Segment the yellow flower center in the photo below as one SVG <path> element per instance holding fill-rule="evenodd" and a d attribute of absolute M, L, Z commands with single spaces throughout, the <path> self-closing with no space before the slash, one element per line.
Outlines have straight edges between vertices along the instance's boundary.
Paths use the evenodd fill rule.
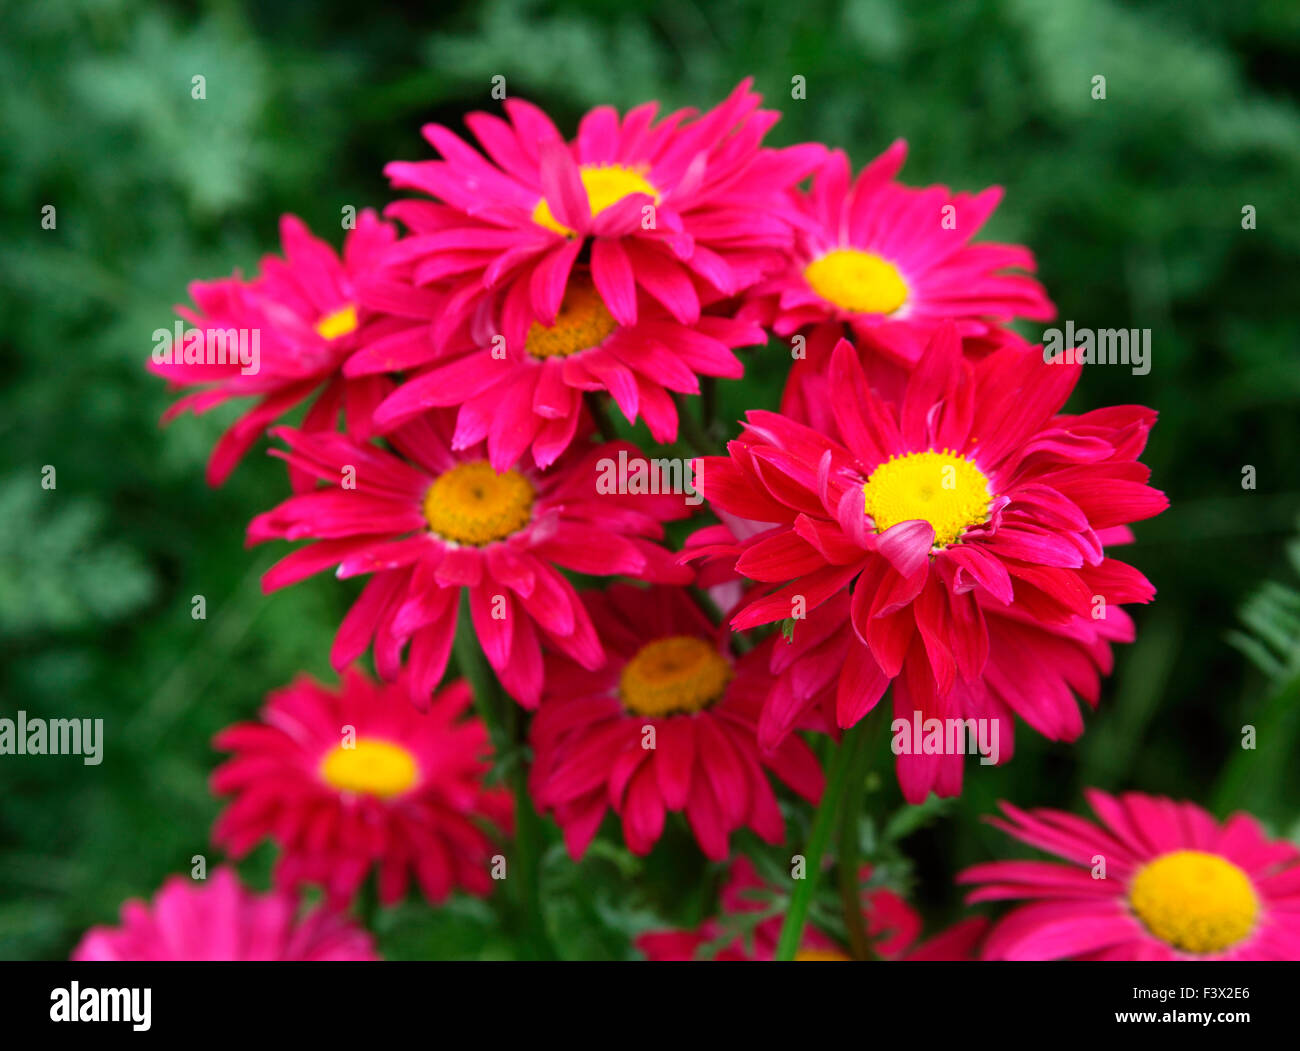
<path fill-rule="evenodd" d="M 891 314 L 904 304 L 908 295 L 908 288 L 896 267 L 876 254 L 855 249 L 835 249 L 808 264 L 804 271 L 804 277 L 814 292 L 837 307 L 857 313 Z"/>
<path fill-rule="evenodd" d="M 1143 867 L 1134 877 L 1129 893 L 1129 901 L 1134 911 L 1153 935 L 1172 946 L 1190 953 L 1215 953 L 1234 945 L 1250 933 L 1260 908 L 1251 880 L 1240 868 L 1218 855 L 1195 850 L 1179 850 L 1160 856 Z"/>
<path fill-rule="evenodd" d="M 322 317 L 316 326 L 317 333 L 326 340 L 333 340 L 349 334 L 356 330 L 358 326 L 357 310 L 355 304 L 349 304 Z"/>
<path fill-rule="evenodd" d="M 554 325 L 548 327 L 534 321 L 526 336 L 526 351 L 535 358 L 565 357 L 599 345 L 619 326 L 605 306 L 589 275 L 584 271 L 575 271 L 571 277 Z"/>
<path fill-rule="evenodd" d="M 697 637 L 681 635 L 658 639 L 643 646 L 624 668 L 621 675 L 620 694 L 624 708 L 635 714 L 651 717 L 702 710 L 721 697 L 732 676 L 732 666 L 708 641 Z"/>
<path fill-rule="evenodd" d="M 400 794 L 413 786 L 418 779 L 418 768 L 415 758 L 406 748 L 384 739 L 361 737 L 350 747 L 342 744 L 332 749 L 321 761 L 319 771 L 324 780 L 335 788 L 344 791 L 386 798 Z"/>
<path fill-rule="evenodd" d="M 988 480 L 972 461 L 948 450 L 937 452 L 932 450 L 896 456 L 876 467 L 864 485 L 865 513 L 872 518 L 879 533 L 900 522 L 925 519 L 934 528 L 934 547 L 943 547 L 955 542 L 964 530 L 986 521 L 991 497 Z"/>
<path fill-rule="evenodd" d="M 823 949 L 798 949 L 792 958 L 796 962 L 851 962 L 851 957 L 837 950 Z"/>
<path fill-rule="evenodd" d="M 638 170 L 620 165 L 596 165 L 580 167 L 580 178 L 587 196 L 590 212 L 593 217 L 630 194 L 639 193 L 645 194 L 658 201 L 658 191 Z M 547 201 L 544 197 L 539 200 L 532 213 L 532 221 L 568 237 L 575 232 L 563 225 L 554 216 Z"/>
<path fill-rule="evenodd" d="M 498 475 L 485 460 L 460 464 L 440 475 L 429 489 L 424 501 L 424 514 L 432 531 L 444 539 L 467 545 L 484 546 L 507 537 L 521 529 L 530 521 L 535 492 L 530 482 L 514 468 Z"/>

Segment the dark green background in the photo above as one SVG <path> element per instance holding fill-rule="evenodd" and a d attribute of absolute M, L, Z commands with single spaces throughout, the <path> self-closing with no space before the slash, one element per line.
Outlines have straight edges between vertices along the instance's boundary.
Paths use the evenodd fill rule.
<path fill-rule="evenodd" d="M 913 892 L 933 925 L 960 912 L 949 877 L 960 866 L 1012 848 L 977 818 L 997 801 L 1078 806 L 1082 785 L 1139 789 L 1255 811 L 1280 834 L 1296 835 L 1300 796 L 1295 593 L 1274 586 L 1255 604 L 1252 629 L 1281 661 L 1265 675 L 1227 642 L 1243 602 L 1269 580 L 1296 583 L 1283 551 L 1300 507 L 1300 334 L 1296 326 L 1300 141 L 1295 70 L 1300 63 L 1300 8 L 1293 2 L 1006 0 L 999 2 L 617 2 L 544 5 L 498 0 L 435 11 L 346 2 L 163 4 L 127 0 L 0 2 L 0 448 L 0 690 L 0 712 L 105 718 L 108 739 L 102 767 L 69 758 L 0 757 L 0 957 L 63 957 L 87 925 L 112 920 L 122 898 L 145 894 L 208 848 L 210 737 L 302 668 L 326 676 L 329 639 L 352 593 L 326 576 L 264 599 L 257 578 L 279 551 L 242 548 L 246 520 L 284 495 L 283 467 L 256 454 L 217 492 L 202 483 L 204 458 L 232 411 L 157 429 L 168 395 L 144 367 L 154 329 L 168 324 L 189 280 L 251 269 L 276 243 L 277 215 L 292 210 L 337 244 L 341 207 L 385 204 L 384 161 L 430 157 L 418 126 L 488 107 L 491 76 L 547 108 L 565 129 L 596 103 L 710 106 L 746 74 L 784 115 L 771 139 L 780 145 L 813 138 L 846 148 L 859 166 L 899 135 L 911 140 L 907 180 L 1008 190 L 987 235 L 1030 245 L 1062 316 L 1082 327 L 1152 328 L 1153 369 L 1143 378 L 1116 367 L 1086 371 L 1073 406 L 1142 401 L 1162 413 L 1146 458 L 1173 508 L 1140 528 L 1131 558 L 1160 588 L 1078 746 L 1049 745 L 1025 731 L 1009 768 L 971 768 L 959 804 L 929 809 L 901 845 L 917 862 Z M 544 868 L 551 930 L 566 955 L 627 956 L 627 934 L 705 909 L 712 883 L 684 837 L 673 834 L 647 862 L 602 846 L 577 870 L 553 849 Z M 461 900 L 437 914 L 415 903 L 379 921 L 388 955 L 509 956 L 513 943 L 489 906 Z M 770 350 L 721 395 L 728 416 L 775 403 L 787 358 Z M 888 776 L 867 798 L 881 820 L 898 802 Z M 1259 725 L 1259 750 L 1246 754 L 1238 744 L 1242 724 Z M 263 851 L 243 872 L 263 886 L 269 855 Z M 792 75 L 807 77 L 807 101 L 790 100 Z M 57 206 L 57 230 L 40 229 L 42 205 Z M 207 100 L 190 99 L 192 75 L 207 77 Z M 190 619 L 193 595 L 206 596 L 208 619 Z M 1257 468 L 1258 489 L 1242 491 L 1242 466 Z M 1093 75 L 1107 77 L 1107 100 L 1091 99 Z M 57 490 L 39 487 L 45 464 L 57 467 Z M 1241 229 L 1245 204 L 1256 206 L 1258 229 Z"/>

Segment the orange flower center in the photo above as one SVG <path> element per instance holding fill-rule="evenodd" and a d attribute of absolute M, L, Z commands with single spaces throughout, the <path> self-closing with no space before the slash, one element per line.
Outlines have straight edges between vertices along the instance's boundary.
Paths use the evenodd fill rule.
<path fill-rule="evenodd" d="M 851 957 L 837 950 L 829 949 L 798 949 L 792 958 L 796 962 L 851 962 Z"/>
<path fill-rule="evenodd" d="M 658 639 L 643 646 L 623 669 L 620 682 L 620 695 L 624 709 L 635 714 L 655 717 L 703 710 L 721 697 L 733 674 L 732 665 L 705 640 L 694 636 L 680 635 Z"/>
<path fill-rule="evenodd" d="M 535 358 L 566 357 L 599 345 L 619 326 L 606 307 L 588 273 L 576 270 L 571 277 L 554 325 L 546 326 L 534 321 L 526 335 L 526 351 Z"/>
<path fill-rule="evenodd" d="M 425 495 L 423 510 L 431 530 L 440 537 L 460 544 L 482 546 L 504 539 L 527 525 L 531 518 L 535 492 L 528 478 L 513 468 L 500 475 L 485 461 L 473 461 L 456 466 L 438 477 Z"/>

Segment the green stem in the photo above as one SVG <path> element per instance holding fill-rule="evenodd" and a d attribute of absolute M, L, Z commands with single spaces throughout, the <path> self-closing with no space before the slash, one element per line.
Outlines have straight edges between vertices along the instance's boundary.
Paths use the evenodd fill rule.
<path fill-rule="evenodd" d="M 378 878 L 377 871 L 371 871 L 358 889 L 355 901 L 356 917 L 360 925 L 373 932 L 379 908 L 378 887 Z"/>
<path fill-rule="evenodd" d="M 722 610 L 704 588 L 692 585 L 690 589 L 696 600 L 705 613 L 709 616 L 715 625 L 721 623 L 724 615 Z"/>
<path fill-rule="evenodd" d="M 503 759 L 511 746 L 505 736 L 500 707 L 500 690 L 494 674 L 478 643 L 469 606 L 468 591 L 462 591 L 456 631 L 453 642 L 453 651 L 458 669 L 468 682 L 476 708 L 488 730 L 496 759 Z"/>
<path fill-rule="evenodd" d="M 840 832 L 837 865 L 841 902 L 851 953 L 855 960 L 867 960 L 871 958 L 871 948 L 864 922 L 859 874 L 860 860 L 860 847 L 858 819 L 865 795 L 866 768 L 869 764 L 871 747 L 868 733 L 859 733 L 844 745 L 851 749 L 848 765 L 847 782 L 840 811 Z"/>
<path fill-rule="evenodd" d="M 822 874 L 822 865 L 846 783 L 851 757 L 864 724 L 860 723 L 848 730 L 830 758 L 825 789 L 815 814 L 812 828 L 804 855 L 806 868 L 804 879 L 798 881 L 789 903 L 774 958 L 780 961 L 792 960 L 800 942 L 809 910 Z"/>
<path fill-rule="evenodd" d="M 541 896 L 540 875 L 540 862 L 542 850 L 542 830 L 540 817 L 533 806 L 527 787 L 527 767 L 523 759 L 526 743 L 524 721 L 516 704 L 508 701 L 512 736 L 517 750 L 510 774 L 515 803 L 515 839 L 517 859 L 519 899 L 536 958 L 546 960 L 555 959 L 555 954 L 545 927 Z"/>
<path fill-rule="evenodd" d="M 462 593 L 458 622 L 453 647 L 458 667 L 469 682 L 480 714 L 488 728 L 497 760 L 506 762 L 508 780 L 513 793 L 515 817 L 514 855 L 510 860 L 507 878 L 512 900 L 522 922 L 525 953 L 529 959 L 555 959 L 555 954 L 546 931 L 541 905 L 540 880 L 540 859 L 542 842 L 540 818 L 533 807 L 527 788 L 527 768 L 523 758 L 526 741 L 523 720 L 515 702 L 505 694 L 478 644 L 469 608 L 468 595 L 467 591 Z"/>
<path fill-rule="evenodd" d="M 708 456 L 717 454 L 716 444 L 690 411 L 687 401 L 683 396 L 678 395 L 676 399 L 679 423 L 679 432 L 697 456 Z"/>
<path fill-rule="evenodd" d="M 715 433 L 714 427 L 717 417 L 717 382 L 715 377 L 706 376 L 701 378 L 701 414 L 705 432 L 711 434 Z"/>

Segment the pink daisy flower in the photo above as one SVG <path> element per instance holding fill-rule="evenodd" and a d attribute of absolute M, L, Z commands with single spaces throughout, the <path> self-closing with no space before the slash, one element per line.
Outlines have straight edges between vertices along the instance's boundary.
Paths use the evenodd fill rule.
<path fill-rule="evenodd" d="M 971 241 L 1003 197 L 999 186 L 975 194 L 953 193 L 946 187 L 912 188 L 893 181 L 906 158 L 906 142 L 899 140 L 852 179 L 848 159 L 842 150 L 831 151 L 814 177 L 811 192 L 794 194 L 801 221 L 789 268 L 752 288 L 748 312 L 783 337 L 828 324 L 833 334 L 827 352 L 843 334 L 902 363 L 914 364 L 939 324 L 951 318 L 964 339 L 1001 341 L 1001 326 L 1015 319 L 1049 320 L 1056 312 L 1040 283 L 1027 275 L 1037 268 L 1032 254 L 1023 246 Z"/>
<path fill-rule="evenodd" d="M 292 215 L 280 220 L 285 258 L 265 257 L 258 277 L 246 282 L 239 275 L 189 286 L 196 309 L 177 306 L 178 313 L 193 326 L 180 347 L 173 340 L 169 358 L 157 344 L 150 368 L 177 386 L 200 388 L 179 399 L 162 417 L 165 423 L 186 410 L 201 414 L 234 398 L 256 398 L 258 402 L 227 430 L 214 449 L 208 465 L 208 483 L 220 485 L 269 425 L 303 402 L 315 399 L 302 424 L 305 431 L 333 430 L 342 411 L 349 431 L 363 438 L 371 434 L 371 415 L 384 390 L 375 376 L 344 380 L 341 364 L 360 347 L 380 351 L 428 340 L 428 324 L 440 300 L 423 291 L 404 297 L 406 316 L 381 315 L 361 302 L 362 287 L 397 237 L 394 228 L 366 209 L 346 238 L 342 259 Z M 237 359 L 236 349 L 244 339 L 246 363 Z M 296 484 L 306 480 L 295 474 Z"/>
<path fill-rule="evenodd" d="M 969 901 L 1030 900 L 997 923 L 984 945 L 984 959 L 1187 960 L 1295 960 L 1300 958 L 1300 849 L 1285 840 L 1270 840 L 1253 817 L 1239 813 L 1222 823 L 1195 804 L 1133 793 L 1114 796 L 1090 789 L 1086 798 L 1101 824 L 1052 809 L 1022 810 L 1002 802 L 1007 820 L 989 819 L 1013 837 L 1066 860 L 1070 865 L 1036 861 L 1004 861 L 977 865 L 958 875 L 958 882 L 980 885 L 969 894 Z"/>
<path fill-rule="evenodd" d="M 385 170 L 395 187 L 425 192 L 441 203 L 413 200 L 391 204 L 386 214 L 401 220 L 415 234 L 389 257 L 393 264 L 414 260 L 416 285 L 449 282 L 450 299 L 434 334 L 439 343 L 490 297 L 501 299 L 503 313 L 553 325 L 561 308 L 572 267 L 586 251 L 593 283 L 613 319 L 628 327 L 639 321 L 641 289 L 683 324 L 695 325 L 700 313 L 700 287 L 714 297 L 736 295 L 782 262 L 791 237 L 784 191 L 811 172 L 824 155 L 824 146 L 809 144 L 776 150 L 761 147 L 763 136 L 780 115 L 757 109 L 760 99 L 745 81 L 719 106 L 701 115 L 683 109 L 656 123 L 657 103 L 639 105 L 621 118 L 612 107 L 600 106 L 581 119 L 576 139 L 568 144 L 542 110 L 517 98 L 504 102 L 508 121 L 480 112 L 465 118 L 487 158 L 442 125 L 428 124 L 422 131 L 442 160 L 390 163 Z"/>
<path fill-rule="evenodd" d="M 755 915 L 769 911 L 773 889 L 764 883 L 748 858 L 738 857 L 732 864 L 726 885 L 721 894 L 719 916 L 705 921 L 695 929 L 644 933 L 636 939 L 637 948 L 653 961 L 715 960 L 720 961 L 770 961 L 774 958 L 784 917 L 778 914 L 754 922 Z M 862 892 L 864 926 L 875 958 L 890 960 L 972 960 L 975 947 L 987 924 L 982 918 L 971 918 L 919 945 L 912 945 L 921 928 L 920 917 L 900 896 L 882 886 Z M 846 947 L 812 926 L 806 926 L 794 960 L 804 962 L 848 962 L 853 959 Z M 863 866 L 863 881 L 870 877 L 870 868 Z"/>
<path fill-rule="evenodd" d="M 777 414 L 751 411 L 744 434 L 729 445 L 730 458 L 704 458 L 702 488 L 709 501 L 726 512 L 770 527 L 737 543 L 736 572 L 763 586 L 730 621 L 735 630 L 791 619 L 799 660 L 796 703 L 835 678 L 837 722 L 850 727 L 872 708 L 892 681 L 896 718 L 995 720 L 1006 758 L 1013 713 L 1050 739 L 1072 740 L 1083 730 L 1075 693 L 1096 704 L 1100 673 L 1110 669 L 1109 642 L 1131 639 L 1133 627 L 1119 604 L 1149 601 L 1155 591 L 1142 574 L 1103 552 L 1123 524 L 1155 515 L 1167 506 L 1165 496 L 1147 485 L 1148 470 L 1137 461 L 1156 413 L 1135 405 L 1064 416 L 1059 412 L 1078 379 L 1080 367 L 1044 363 L 1039 349 L 1008 345 L 976 362 L 964 358 L 952 325 L 937 332 L 896 402 L 873 393 L 853 347 L 841 341 L 831 364 L 831 406 L 843 444 Z M 918 751 L 899 754 L 899 778 L 908 800 L 960 793 L 962 755 Z M 815 621 L 815 610 L 851 587 L 848 609 Z M 775 658 L 791 666 L 795 653 Z"/>
<path fill-rule="evenodd" d="M 659 544 L 663 523 L 690 513 L 681 495 L 637 495 L 600 491 L 606 468 L 624 455 L 630 463 L 642 454 L 624 442 L 573 448 L 546 473 L 522 466 L 499 473 L 491 468 L 484 445 L 453 451 L 450 441 L 454 415 L 444 412 L 426 414 L 386 436 L 394 453 L 343 435 L 276 429 L 290 450 L 276 454 L 328 485 L 293 497 L 249 523 L 248 543 L 278 539 L 319 541 L 287 556 L 263 577 L 267 593 L 335 565 L 340 578 L 369 574 L 369 581 L 341 625 L 330 656 L 337 670 L 350 664 L 373 643 L 376 668 L 385 681 L 396 680 L 409 642 L 407 686 L 416 705 L 424 705 L 445 670 L 456 629 L 460 594 L 465 591 L 478 640 L 505 687 L 524 707 L 535 707 L 542 691 L 542 639 L 588 668 L 604 661 L 600 643 L 576 591 L 555 566 L 583 573 L 682 582 L 691 577 Z"/>
<path fill-rule="evenodd" d="M 829 357 L 838 340 L 848 335 L 864 354 L 879 354 L 908 368 L 915 363 L 938 326 L 951 318 L 970 353 L 978 354 L 1019 337 L 1004 325 L 1016 319 L 1050 320 L 1056 311 L 1041 285 L 1029 275 L 1037 268 L 1032 254 L 1023 246 L 971 241 L 999 204 L 1003 191 L 996 186 L 970 196 L 941 186 L 914 189 L 894 181 L 906 157 L 906 143 L 900 139 L 853 178 L 845 153 L 832 150 L 817 173 L 810 193 L 793 194 L 801 217 L 796 245 L 785 271 L 755 286 L 739 316 L 757 321 L 784 337 L 804 336 L 803 354 L 794 359 L 781 410 L 824 430 Z"/>
<path fill-rule="evenodd" d="M 150 903 L 133 899 L 122 906 L 120 927 L 96 927 L 87 932 L 72 954 L 74 961 L 372 961 L 378 959 L 369 933 L 338 912 L 319 907 L 300 917 L 297 896 L 282 890 L 260 895 L 243 888 L 233 870 L 222 866 L 203 882 L 172 875 Z"/>
<path fill-rule="evenodd" d="M 759 756 L 755 738 L 756 720 L 769 684 L 766 651 L 760 648 L 738 659 L 731 652 L 728 632 L 713 625 L 683 589 L 615 585 L 605 592 L 585 592 L 582 597 L 607 653 L 605 665 L 587 669 L 563 655 L 547 654 L 546 689 L 529 734 L 536 757 L 530 775 L 530 792 L 539 809 L 551 812 L 563 830 L 568 851 L 576 859 L 584 853 L 609 807 L 621 820 L 627 846 L 633 853 L 646 854 L 662 834 L 667 811 L 683 811 L 704 854 L 716 860 L 727 857 L 731 832 L 747 826 L 770 844 L 783 841 L 784 823 L 764 766 L 809 801 L 819 799 L 824 782 L 816 757 L 800 737 L 791 736 L 770 754 Z"/>
<path fill-rule="evenodd" d="M 334 907 L 346 907 L 372 868 L 377 871 L 379 900 L 388 906 L 404 898 L 412 874 L 428 900 L 440 904 L 456 886 L 483 897 L 491 891 L 488 864 L 494 845 L 482 826 L 509 828 L 512 809 L 508 792 L 484 789 L 490 746 L 481 720 L 463 717 L 473 700 L 469 688 L 460 680 L 435 695 L 426 712 L 415 711 L 404 685 L 377 685 L 355 669 L 346 670 L 339 690 L 330 690 L 305 676 L 270 696 L 258 722 L 234 725 L 217 736 L 216 747 L 235 754 L 212 774 L 213 794 L 234 797 L 215 824 L 214 841 L 239 859 L 268 837 L 281 847 L 275 874 L 277 884 L 292 891 L 304 883 L 323 884 Z"/>
<path fill-rule="evenodd" d="M 578 432 L 585 391 L 608 391 L 630 424 L 643 417 L 656 443 L 676 441 L 679 414 L 669 391 L 698 395 L 700 375 L 738 379 L 744 370 L 731 348 L 765 342 L 762 328 L 715 313 L 703 313 L 687 326 L 643 294 L 637 323 L 623 327 L 611 315 L 585 266 L 571 273 L 557 318 L 551 326 L 529 320 L 530 313 L 517 311 L 498 326 L 491 324 L 442 357 L 455 359 L 412 375 L 376 409 L 375 423 L 389 428 L 433 407 L 460 407 L 453 447 L 462 448 L 487 439 L 491 464 L 500 471 L 511 467 L 530 446 L 535 464 L 546 468 L 565 450 Z M 346 376 L 392 370 L 393 359 L 382 348 L 359 352 L 346 364 Z M 426 360 L 435 358 L 434 344 L 428 343 Z"/>

